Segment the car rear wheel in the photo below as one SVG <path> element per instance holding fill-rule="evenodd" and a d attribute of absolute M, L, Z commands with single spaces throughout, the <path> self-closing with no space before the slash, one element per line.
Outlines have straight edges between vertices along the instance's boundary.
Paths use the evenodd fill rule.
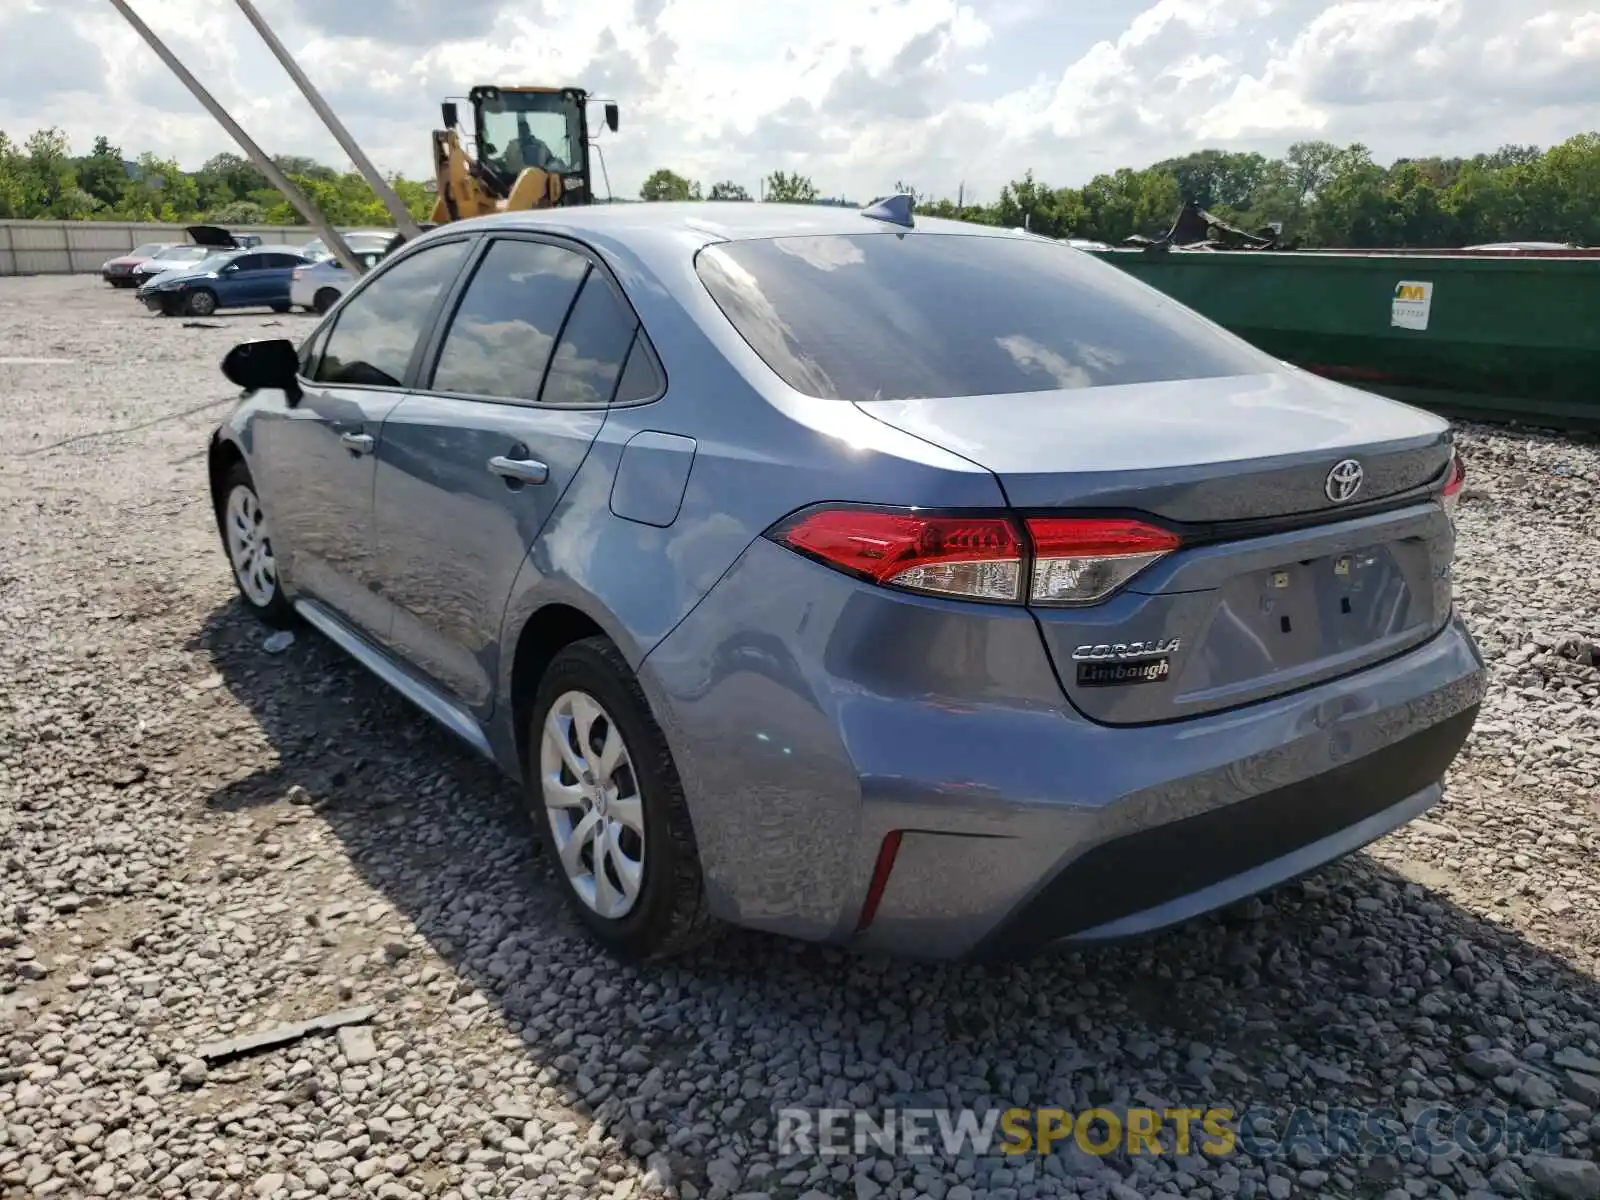
<path fill-rule="evenodd" d="M 666 742 L 625 659 L 608 639 L 596 637 L 573 643 L 556 655 L 537 690 L 528 737 L 527 797 L 531 816 L 570 903 L 595 939 L 620 959 L 637 960 L 671 958 L 704 940 L 715 928 L 706 907 L 696 844 L 680 782 Z"/>
<path fill-rule="evenodd" d="M 215 312 L 217 307 L 217 297 L 211 290 L 202 288 L 194 291 L 188 295 L 184 310 L 188 315 L 200 317 L 208 316 Z"/>
<path fill-rule="evenodd" d="M 335 288 L 325 287 L 317 291 L 314 297 L 314 310 L 320 314 L 325 313 L 338 301 L 340 294 Z"/>
<path fill-rule="evenodd" d="M 230 468 L 222 483 L 219 496 L 219 516 L 223 539 L 236 585 L 247 608 L 268 625 L 281 628 L 294 622 L 294 611 L 284 595 L 279 579 L 269 523 L 248 470 L 242 461 Z"/>
<path fill-rule="evenodd" d="M 272 312 L 281 314 L 289 312 L 293 306 L 288 303 L 275 303 L 270 306 Z"/>

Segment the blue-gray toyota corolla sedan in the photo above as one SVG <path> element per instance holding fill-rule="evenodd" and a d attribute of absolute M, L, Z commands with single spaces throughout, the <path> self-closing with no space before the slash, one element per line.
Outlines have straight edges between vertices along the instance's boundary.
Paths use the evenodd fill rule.
<path fill-rule="evenodd" d="M 514 214 L 449 224 L 400 249 L 355 286 L 300 346 L 268 340 L 235 348 L 223 369 L 251 393 L 214 433 L 208 463 L 219 528 L 245 604 L 271 624 L 306 621 L 520 782 L 553 868 L 594 937 L 623 957 L 659 957 L 685 949 L 720 922 L 929 956 L 1023 955 L 1058 943 L 1136 935 L 1229 903 L 1350 852 L 1428 809 L 1472 724 L 1485 686 L 1481 659 L 1451 605 L 1452 508 L 1464 474 L 1443 419 L 1285 366 L 1096 258 L 1032 235 L 920 218 L 898 200 L 869 211 L 759 204 L 617 205 Z"/>

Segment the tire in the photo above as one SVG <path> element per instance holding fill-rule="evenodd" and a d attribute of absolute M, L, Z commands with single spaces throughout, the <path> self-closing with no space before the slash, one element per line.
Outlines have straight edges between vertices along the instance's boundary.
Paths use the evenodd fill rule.
<path fill-rule="evenodd" d="M 696 844 L 681 784 L 663 734 L 652 716 L 640 686 L 616 646 L 602 636 L 571 643 L 555 656 L 539 685 L 530 719 L 525 792 L 531 820 L 571 906 L 597 942 L 623 961 L 661 960 L 682 954 L 707 939 L 716 930 L 707 906 Z M 600 755 L 620 733 L 621 753 L 608 775 L 599 780 Z M 578 762 L 600 786 L 587 786 L 572 766 L 586 721 L 589 735 Z M 551 807 L 546 792 L 559 790 L 572 799 L 572 807 Z M 589 839 L 584 830 L 606 829 L 607 843 Z M 630 894 L 627 878 L 637 863 L 637 882 Z M 603 855 L 601 873 L 594 872 L 597 847 Z M 571 843 L 572 854 L 564 858 L 562 845 Z M 572 754 L 561 755 L 558 737 Z"/>
<path fill-rule="evenodd" d="M 217 309 L 217 298 L 215 293 L 205 288 L 201 288 L 189 293 L 184 304 L 183 310 L 186 315 L 198 317 L 204 317 L 212 315 Z"/>
<path fill-rule="evenodd" d="M 316 292 L 313 299 L 313 310 L 319 314 L 325 314 L 340 298 L 339 290 L 329 287 L 324 287 Z"/>
<path fill-rule="evenodd" d="M 286 628 L 296 623 L 295 611 L 285 596 L 279 579 L 264 510 L 247 467 L 243 462 L 236 462 L 225 474 L 215 499 L 220 533 L 233 577 L 245 607 L 260 620 L 273 628 Z"/>
<path fill-rule="evenodd" d="M 288 303 L 275 303 L 270 306 L 272 312 L 280 314 L 291 312 L 292 305 Z"/>

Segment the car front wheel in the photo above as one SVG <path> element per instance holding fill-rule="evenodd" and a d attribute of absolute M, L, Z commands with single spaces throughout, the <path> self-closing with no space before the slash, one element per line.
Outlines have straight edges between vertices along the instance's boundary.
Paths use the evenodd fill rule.
<path fill-rule="evenodd" d="M 208 316 L 215 312 L 217 307 L 217 296 L 209 290 L 201 288 L 190 293 L 185 304 L 185 311 L 188 315 L 200 317 Z"/>
<path fill-rule="evenodd" d="M 636 961 L 668 958 L 692 948 L 712 932 L 695 841 L 681 785 L 666 742 L 625 659 L 608 639 L 596 637 L 573 643 L 555 657 L 540 684 L 531 716 L 528 744 L 528 801 L 532 818 L 569 901 L 594 938 L 619 958 Z"/>
<path fill-rule="evenodd" d="M 294 611 L 283 593 L 267 517 L 247 468 L 241 461 L 230 469 L 223 482 L 220 497 L 220 519 L 224 543 L 236 585 L 247 607 L 266 624 L 282 628 L 294 622 Z"/>

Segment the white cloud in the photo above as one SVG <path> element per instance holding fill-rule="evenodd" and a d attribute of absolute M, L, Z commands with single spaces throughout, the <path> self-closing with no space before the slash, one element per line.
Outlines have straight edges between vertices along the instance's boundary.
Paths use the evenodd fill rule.
<path fill-rule="evenodd" d="M 260 0 L 256 2 L 381 167 L 423 174 L 440 100 L 482 81 L 579 83 L 622 104 L 622 129 L 605 146 L 613 187 L 631 195 L 648 172 L 663 164 L 706 182 L 729 177 L 751 189 L 771 169 L 803 170 L 826 193 L 868 197 L 904 178 L 928 193 L 989 195 L 1027 169 L 1058 184 L 1208 145 L 1278 152 L 1306 136 L 1367 142 L 1379 157 L 1486 150 L 1506 141 L 1550 143 L 1595 125 L 1600 98 L 1600 0 L 1111 0 L 1097 7 L 1024 0 L 829 0 L 742 7 L 735 21 L 712 0 Z M 0 127 L 18 139 L 40 125 L 57 124 L 83 149 L 102 132 L 131 155 L 148 148 L 194 166 L 230 142 L 108 4 L 83 0 L 3 0 L 0 29 L 8 66 L 0 76 Z M 134 0 L 137 9 L 267 148 L 339 162 L 343 156 L 233 4 L 211 0 Z"/>

